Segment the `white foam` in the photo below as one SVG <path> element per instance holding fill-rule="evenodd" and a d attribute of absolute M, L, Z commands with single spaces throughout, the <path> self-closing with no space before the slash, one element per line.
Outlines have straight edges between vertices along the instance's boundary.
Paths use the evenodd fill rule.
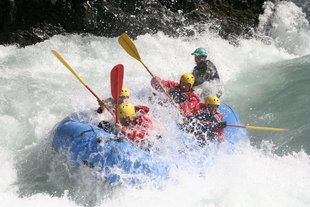
<path fill-rule="evenodd" d="M 305 55 L 310 53 L 310 29 L 308 20 L 306 19 L 306 15 L 300 7 L 296 6 L 293 2 L 287 1 L 281 1 L 275 4 L 271 2 L 265 2 L 264 6 L 265 10 L 263 15 L 260 15 L 260 23 L 257 30 L 271 37 L 278 47 L 282 47 L 290 53 L 298 55 Z"/>
<path fill-rule="evenodd" d="M 207 170 L 205 179 L 194 174 L 189 174 L 185 172 L 179 172 L 180 178 L 177 183 L 171 183 L 163 189 L 157 190 L 151 188 L 135 189 L 130 188 L 116 194 L 113 199 L 107 200 L 101 205 L 110 207 L 119 206 L 144 206 L 147 202 L 149 206 L 178 206 L 182 207 L 191 206 L 208 206 L 212 207 L 216 206 L 221 207 L 230 206 L 234 207 L 245 206 L 292 206 L 296 205 L 301 206 L 307 206 L 310 200 L 308 196 L 310 192 L 309 172 L 310 168 L 309 161 L 309 156 L 302 152 L 290 156 L 279 157 L 269 152 L 264 153 L 249 146 L 243 146 L 239 154 L 231 155 L 223 155 L 217 158 L 212 166 Z"/>
<path fill-rule="evenodd" d="M 0 121 L 0 160 L 2 164 L 0 174 L 3 179 L 0 183 L 0 206 L 77 206 L 76 201 L 65 194 L 57 197 L 49 194 L 35 193 L 21 197 L 18 191 L 18 179 L 22 171 L 15 166 L 15 155 L 24 156 L 19 150 L 28 149 L 47 138 L 49 131 L 61 120 L 72 112 L 97 109 L 97 101 L 84 87 L 50 52 L 53 48 L 62 55 L 88 85 L 102 98 L 110 96 L 109 72 L 114 65 L 121 63 L 125 65 L 125 75 L 124 84 L 131 89 L 133 97 L 142 94 L 135 102 L 147 103 L 151 88 L 149 82 L 151 77 L 139 62 L 127 55 L 119 45 L 116 38 L 71 35 L 67 36 L 58 35 L 42 43 L 19 49 L 14 46 L 5 47 L 0 45 L 1 96 Z M 177 170 L 173 181 L 160 190 L 145 185 L 142 189 L 127 188 L 115 192 L 115 196 L 102 200 L 101 206 L 168 206 L 265 206 L 309 206 L 309 175 L 310 165 L 309 158 L 304 152 L 280 157 L 269 151 L 261 151 L 251 146 L 244 146 L 239 154 L 218 156 L 215 164 L 202 173 L 206 177 Z M 191 53 L 198 47 L 206 47 L 209 57 L 216 65 L 224 84 L 238 79 L 240 73 L 249 73 L 260 66 L 293 58 L 308 53 L 308 49 L 302 48 L 306 45 L 298 39 L 307 39 L 307 23 L 300 17 L 304 16 L 292 3 L 284 2 L 273 8 L 279 13 L 274 18 L 281 27 L 273 28 L 271 37 L 279 40 L 266 44 L 262 41 L 253 39 L 247 40 L 241 38 L 239 46 L 233 46 L 227 41 L 208 31 L 191 38 L 172 38 L 161 33 L 139 36 L 135 42 L 143 61 L 153 73 L 165 79 L 178 80 L 181 74 L 191 71 L 194 66 L 194 59 Z M 277 44 L 285 41 L 285 34 L 299 35 L 295 42 L 301 50 L 297 51 L 289 45 Z M 155 105 L 150 106 L 157 117 L 171 116 L 166 111 Z M 261 28 L 264 29 L 272 14 L 265 13 L 265 20 L 261 19 Z M 161 123 L 161 129 L 170 128 L 171 118 Z M 234 93 L 250 93 L 241 86 Z M 77 195 L 90 195 L 88 187 L 86 192 L 81 192 Z M 282 36 L 275 31 L 287 31 Z M 100 202 L 100 194 L 96 193 L 96 197 Z M 286 16 L 290 18 L 289 22 L 285 21 Z M 298 29 L 286 30 L 285 27 Z M 271 13 L 272 5 L 268 5 Z M 225 101 L 230 101 L 229 95 Z M 52 153 L 45 156 L 53 156 Z"/>

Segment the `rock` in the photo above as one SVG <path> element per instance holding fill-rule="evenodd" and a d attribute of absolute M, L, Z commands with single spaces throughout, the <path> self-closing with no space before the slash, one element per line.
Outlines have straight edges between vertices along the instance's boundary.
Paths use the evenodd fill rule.
<path fill-rule="evenodd" d="M 258 16 L 262 11 L 263 0 L 257 0 L 193 0 L 133 0 L 129 1 L 125 0 L 31 0 L 2 0 L 0 4 L 0 44 L 11 44 L 16 43 L 22 46 L 33 44 L 44 40 L 56 34 L 77 33 L 89 33 L 100 36 L 111 37 L 119 36 L 122 32 L 127 32 L 130 36 L 135 37 L 142 34 L 150 33 L 152 34 L 161 31 L 168 35 L 174 36 L 183 35 L 191 35 L 195 33 L 191 30 L 187 29 L 187 25 L 196 25 L 198 32 L 205 28 L 198 26 L 207 23 L 212 23 L 211 28 L 219 32 L 221 36 L 227 39 L 233 39 L 241 35 L 251 35 L 251 28 L 255 27 L 258 23 Z"/>

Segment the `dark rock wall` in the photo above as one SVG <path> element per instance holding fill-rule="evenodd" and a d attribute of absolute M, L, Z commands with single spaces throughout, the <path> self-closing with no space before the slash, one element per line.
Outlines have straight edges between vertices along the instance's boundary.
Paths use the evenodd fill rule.
<path fill-rule="evenodd" d="M 17 43 L 22 46 L 36 43 L 46 39 L 56 34 L 75 33 L 91 33 L 95 35 L 110 37 L 118 36 L 123 32 L 127 32 L 134 37 L 141 34 L 150 33 L 155 33 L 162 30 L 165 34 L 174 36 L 193 34 L 190 30 L 184 27 L 188 25 L 201 25 L 201 23 L 215 22 L 213 29 L 218 30 L 219 34 L 225 38 L 230 38 L 236 36 L 250 34 L 250 29 L 256 26 L 258 22 L 258 16 L 262 11 L 263 0 L 176 0 L 172 1 L 164 0 L 57 0 L 0 0 L 0 44 L 8 44 Z"/>

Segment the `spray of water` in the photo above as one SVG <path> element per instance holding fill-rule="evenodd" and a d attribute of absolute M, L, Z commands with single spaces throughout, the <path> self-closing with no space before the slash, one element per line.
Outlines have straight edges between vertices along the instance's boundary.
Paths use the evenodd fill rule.
<path fill-rule="evenodd" d="M 81 111 L 94 111 L 98 106 L 96 100 L 51 53 L 52 49 L 59 52 L 98 95 L 104 98 L 110 96 L 109 81 L 109 72 L 114 65 L 121 63 L 125 65 L 125 75 L 124 84 L 132 90 L 133 103 L 150 105 L 155 120 L 159 123 L 159 130 L 167 137 L 173 137 L 173 130 L 167 132 L 166 128 L 173 128 L 171 121 L 164 118 L 175 116 L 149 102 L 148 97 L 152 89 L 149 84 L 150 76 L 138 62 L 127 55 L 118 44 L 116 38 L 108 38 L 89 36 L 67 35 L 69 36 L 56 36 L 45 42 L 23 48 L 12 46 L 0 46 L 0 93 L 0 160 L 2 164 L 0 188 L 0 206 L 78 206 L 82 205 L 101 206 L 145 206 L 146 202 L 149 206 L 241 206 L 307 206 L 309 202 L 309 156 L 303 151 L 280 156 L 274 153 L 275 144 L 271 142 L 257 142 L 254 146 L 249 143 L 241 144 L 235 154 L 221 154 L 206 164 L 205 170 L 198 173 L 190 173 L 181 169 L 173 169 L 173 178 L 159 188 L 146 184 L 138 188 L 130 186 L 109 186 L 102 184 L 96 173 L 88 168 L 76 169 L 68 164 L 65 159 L 50 148 L 49 133 L 59 121 L 71 113 Z M 181 74 L 192 71 L 194 63 L 191 53 L 195 48 L 203 46 L 208 50 L 209 57 L 217 67 L 225 87 L 223 100 L 239 112 L 241 119 L 249 122 L 257 118 L 257 107 L 262 120 L 278 120 L 287 114 L 284 109 L 277 113 L 268 113 L 270 109 L 274 112 L 276 108 L 259 108 L 263 105 L 260 101 L 264 96 L 276 97 L 275 91 L 266 89 L 275 88 L 287 81 L 280 74 L 288 72 L 279 69 L 307 65 L 309 50 L 309 25 L 300 9 L 290 2 L 280 2 L 276 4 L 267 3 L 259 28 L 261 39 L 240 40 L 238 46 L 234 46 L 209 31 L 192 37 L 170 38 L 161 33 L 139 36 L 135 42 L 143 60 L 154 73 L 164 79 L 178 80 Z M 293 140 L 307 127 L 303 126 L 285 138 Z M 108 114 L 98 115 L 93 114 L 92 122 L 111 118 Z M 276 105 L 281 109 L 284 98 L 270 101 L 269 107 Z M 277 135 L 264 133 L 262 140 L 269 140 Z M 275 72 L 262 77 L 261 72 L 269 69 Z M 254 83 L 261 81 L 265 84 L 256 86 Z M 173 146 L 173 140 L 169 140 L 165 143 Z M 293 84 L 283 89 L 295 88 Z M 247 79 L 254 84 L 245 84 Z M 306 114 L 307 110 L 300 113 Z"/>

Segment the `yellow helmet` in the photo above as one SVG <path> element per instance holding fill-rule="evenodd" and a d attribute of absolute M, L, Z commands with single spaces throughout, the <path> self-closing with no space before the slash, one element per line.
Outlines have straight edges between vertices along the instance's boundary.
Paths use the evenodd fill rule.
<path fill-rule="evenodd" d="M 133 118 L 135 114 L 135 107 L 132 103 L 128 102 L 127 102 L 120 104 L 118 107 L 118 113 L 120 118 L 127 118 L 127 117 L 131 119 L 133 119 Z"/>
<path fill-rule="evenodd" d="M 219 106 L 220 105 L 220 101 L 218 97 L 216 96 L 212 96 L 210 95 L 206 97 L 205 100 L 205 104 L 206 106 L 210 104 Z"/>
<path fill-rule="evenodd" d="M 195 80 L 194 74 L 193 76 L 191 73 L 186 73 L 182 75 L 180 79 L 180 82 L 187 83 L 188 83 L 192 86 L 190 87 L 193 87 Z"/>
<path fill-rule="evenodd" d="M 126 87 L 122 87 L 121 91 L 119 96 L 122 97 L 122 96 L 125 97 L 125 96 L 128 97 L 130 96 L 130 90 Z"/>

